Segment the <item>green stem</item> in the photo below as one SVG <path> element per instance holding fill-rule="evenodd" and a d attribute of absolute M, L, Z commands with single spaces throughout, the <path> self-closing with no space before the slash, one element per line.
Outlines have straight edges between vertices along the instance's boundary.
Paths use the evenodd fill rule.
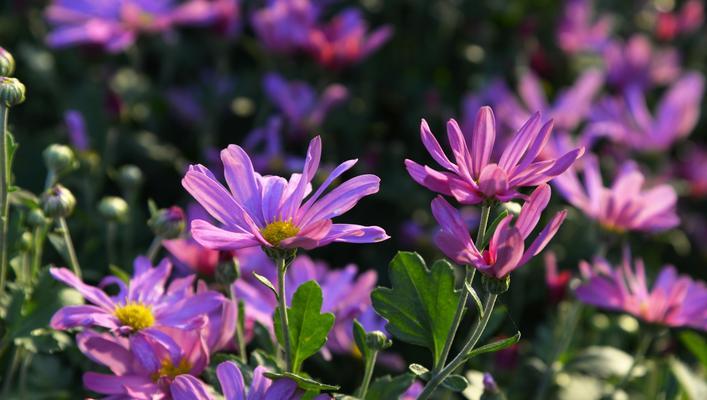
<path fill-rule="evenodd" d="M 474 348 L 481 336 L 487 325 L 491 315 L 498 295 L 489 293 L 486 300 L 482 317 L 475 325 L 471 336 L 462 349 L 452 361 L 438 373 L 434 375 L 425 386 L 422 392 L 417 400 L 424 400 L 429 398 L 432 394 L 445 379 L 458 368 L 466 362 L 468 353 Z"/>
<path fill-rule="evenodd" d="M 19 347 L 15 347 L 12 359 L 10 366 L 7 371 L 5 376 L 5 380 L 2 389 L 2 397 L 6 398 L 12 386 L 14 376 L 16 372 L 19 367 L 22 360 L 22 349 Z"/>
<path fill-rule="evenodd" d="M 152 262 L 154 262 L 154 260 L 157 256 L 161 247 L 162 243 L 162 238 L 158 236 L 156 236 L 153 240 L 148 249 L 147 254 L 148 259 Z"/>
<path fill-rule="evenodd" d="M 7 141 L 8 107 L 3 104 L 0 107 L 0 178 L 0 217 L 1 224 L 0 231 L 0 294 L 4 294 L 6 281 L 7 270 L 8 228 L 9 212 L 8 189 L 9 173 Z"/>
<path fill-rule="evenodd" d="M 614 395 L 626 385 L 630 379 L 634 371 L 638 364 L 642 363 L 645 358 L 646 354 L 649 349 L 654 337 L 652 332 L 648 332 L 641 337 L 638 345 L 634 355 L 633 361 L 629 369 L 622 379 L 614 388 L 613 393 Z"/>
<path fill-rule="evenodd" d="M 372 355 L 366 360 L 364 376 L 360 387 L 356 396 L 361 399 L 365 399 L 372 377 L 378 353 L 377 351 L 373 351 Z"/>
<path fill-rule="evenodd" d="M 33 239 L 34 243 L 34 247 L 32 256 L 31 271 L 33 280 L 37 275 L 41 266 L 41 262 L 42 258 L 44 242 L 46 238 L 46 229 L 41 227 L 37 227 L 34 231 L 34 235 Z"/>
<path fill-rule="evenodd" d="M 478 246 L 478 250 L 481 251 L 483 250 L 483 245 L 485 241 L 486 237 L 486 231 L 488 228 L 488 224 L 491 210 L 491 206 L 484 203 L 482 206 L 480 220 L 477 234 L 476 245 Z"/>
<path fill-rule="evenodd" d="M 293 371 L 290 340 L 287 310 L 286 299 L 285 277 L 286 269 L 286 261 L 284 257 L 280 257 L 276 259 L 276 264 L 278 271 L 278 294 L 280 322 L 281 326 L 283 341 L 282 346 L 284 351 L 287 371 L 296 373 L 298 371 Z"/>
<path fill-rule="evenodd" d="M 432 373 L 434 374 L 439 372 L 443 367 L 446 361 L 463 316 L 469 293 L 466 287 L 467 284 L 471 285 L 475 275 L 475 269 L 467 265 L 465 267 L 465 276 L 463 285 L 461 289 L 462 292 L 455 313 L 452 324 L 442 351 L 439 357 L 436 361 Z"/>
<path fill-rule="evenodd" d="M 59 217 L 58 221 L 67 249 L 67 251 L 72 270 L 77 277 L 81 278 L 81 270 L 70 233 L 69 228 L 64 217 Z"/>
<path fill-rule="evenodd" d="M 237 300 L 232 283 L 229 287 L 229 294 L 231 300 L 237 308 L 237 317 L 235 335 L 236 344 L 239 350 L 239 358 L 244 364 L 247 363 L 247 357 L 245 341 L 243 321 L 244 321 L 244 307 L 242 306 L 243 302 Z"/>

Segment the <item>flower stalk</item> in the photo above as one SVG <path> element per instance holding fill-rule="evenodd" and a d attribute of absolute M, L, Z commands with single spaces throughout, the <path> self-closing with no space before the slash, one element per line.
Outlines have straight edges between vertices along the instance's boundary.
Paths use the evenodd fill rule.
<path fill-rule="evenodd" d="M 0 138 L 0 237 L 0 294 L 4 294 L 5 290 L 7 270 L 8 227 L 9 217 L 8 184 L 9 170 L 8 160 L 7 137 L 8 113 L 9 107 L 4 104 L 0 104 Z"/>
<path fill-rule="evenodd" d="M 364 375 L 362 382 L 357 394 L 357 398 L 365 399 L 372 377 L 377 358 L 378 353 L 378 349 L 372 349 L 371 356 L 366 359 Z"/>
<path fill-rule="evenodd" d="M 77 277 L 81 278 L 81 270 L 80 265 L 78 260 L 70 233 L 68 225 L 64 217 L 58 217 L 58 223 L 64 240 L 67 248 L 67 252 L 72 270 Z"/>
<path fill-rule="evenodd" d="M 284 353 L 287 371 L 294 372 L 298 372 L 292 370 L 292 362 L 288 320 L 286 298 L 285 275 L 287 267 L 286 259 L 282 254 L 275 259 L 278 272 L 278 298 L 280 322 L 283 341 L 282 345 Z"/>

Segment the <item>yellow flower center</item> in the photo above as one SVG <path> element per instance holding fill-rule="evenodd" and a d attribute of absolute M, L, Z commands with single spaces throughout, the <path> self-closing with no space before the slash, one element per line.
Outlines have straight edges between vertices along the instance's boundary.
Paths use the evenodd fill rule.
<path fill-rule="evenodd" d="M 289 220 L 285 221 L 275 221 L 270 223 L 259 231 L 264 239 L 274 246 L 279 246 L 280 242 L 284 240 L 295 236 L 301 230 Z"/>
<path fill-rule="evenodd" d="M 600 224 L 606 231 L 617 234 L 622 234 L 626 232 L 626 229 L 622 227 L 618 226 L 611 222 L 600 222 Z"/>
<path fill-rule="evenodd" d="M 178 375 L 187 374 L 190 372 L 192 366 L 187 360 L 183 358 L 178 365 L 174 365 L 169 357 L 162 360 L 160 369 L 151 375 L 152 380 L 155 382 L 162 378 L 175 379 Z"/>
<path fill-rule="evenodd" d="M 155 319 L 153 313 L 149 307 L 141 303 L 129 303 L 121 307 L 116 308 L 115 315 L 123 325 L 131 326 L 135 330 L 139 330 L 151 327 L 154 323 Z"/>

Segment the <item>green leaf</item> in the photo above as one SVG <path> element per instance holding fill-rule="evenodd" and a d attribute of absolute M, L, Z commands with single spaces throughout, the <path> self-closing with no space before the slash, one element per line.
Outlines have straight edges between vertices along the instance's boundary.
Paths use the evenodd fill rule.
<path fill-rule="evenodd" d="M 287 378 L 292 380 L 296 382 L 299 388 L 308 391 L 330 391 L 339 390 L 340 387 L 321 383 L 310 378 L 297 374 L 289 372 L 278 373 L 270 372 L 265 372 L 264 375 L 269 378 L 274 380 L 278 379 Z"/>
<path fill-rule="evenodd" d="M 15 141 L 14 136 L 9 130 L 6 134 L 6 138 L 7 160 L 8 166 L 11 172 L 11 170 L 14 159 L 15 154 L 19 146 L 19 144 Z M 9 170 L 8 173 L 9 175 Z"/>
<path fill-rule="evenodd" d="M 483 305 L 480 298 L 470 282 L 465 282 L 464 284 L 465 288 L 474 301 L 475 304 L 477 309 L 479 319 L 482 318 L 483 314 Z"/>
<path fill-rule="evenodd" d="M 130 280 L 130 275 L 120 267 L 111 264 L 110 266 L 109 264 L 109 269 L 112 274 L 127 284 Z"/>
<path fill-rule="evenodd" d="M 485 249 L 487 246 L 497 227 L 503 219 L 509 215 L 509 210 L 503 210 L 494 220 L 487 229 L 484 238 L 483 242 L 476 248 L 481 249 Z"/>
<path fill-rule="evenodd" d="M 514 336 L 491 343 L 484 345 L 469 352 L 467 356 L 467 359 L 471 358 L 484 353 L 493 352 L 499 351 L 509 347 L 519 342 L 521 337 L 521 333 L 519 330 Z"/>
<path fill-rule="evenodd" d="M 442 386 L 452 391 L 459 392 L 464 391 L 468 387 L 469 383 L 467 379 L 463 376 L 459 375 L 450 375 L 442 381 Z"/>
<path fill-rule="evenodd" d="M 287 310 L 293 372 L 298 372 L 304 360 L 317 353 L 322 346 L 326 343 L 328 334 L 334 324 L 335 318 L 332 313 L 320 314 L 323 299 L 321 289 L 317 283 L 312 280 L 301 285 L 295 292 L 292 299 L 291 305 Z M 279 340 L 282 344 L 282 329 L 280 325 L 279 308 L 275 310 L 274 320 L 275 330 Z"/>
<path fill-rule="evenodd" d="M 691 371 L 686 365 L 676 358 L 672 358 L 669 360 L 670 368 L 680 384 L 680 386 L 685 392 L 690 400 L 701 400 L 707 398 L 707 384 L 702 377 L 698 376 L 695 372 Z"/>
<path fill-rule="evenodd" d="M 371 296 L 374 307 L 379 314 L 390 322 L 385 326 L 391 334 L 401 340 L 413 344 L 426 347 L 433 353 L 434 361 L 439 358 L 453 324 L 454 316 L 461 293 L 454 289 L 454 273 L 451 266 L 447 261 L 439 260 L 432 265 L 431 271 L 427 268 L 424 261 L 417 253 L 407 252 L 399 252 L 390 263 L 389 270 L 392 288 L 376 288 Z"/>
<path fill-rule="evenodd" d="M 69 335 L 63 332 L 44 328 L 40 328 L 32 331 L 26 336 L 19 337 L 14 340 L 15 345 L 23 348 L 27 351 L 34 353 L 53 353 L 65 350 L 73 344 L 73 341 Z"/>
<path fill-rule="evenodd" d="M 413 383 L 414 375 L 407 373 L 393 377 L 387 375 L 376 379 L 370 386 L 366 395 L 365 400 L 385 400 L 398 399 L 409 387 Z"/>
<path fill-rule="evenodd" d="M 692 331 L 685 331 L 679 334 L 680 339 L 685 346 L 691 351 L 694 356 L 698 359 L 705 369 L 707 369 L 707 341 L 700 335 Z"/>
<path fill-rule="evenodd" d="M 57 232 L 50 232 L 47 236 L 50 242 L 55 249 L 61 256 L 67 265 L 70 265 L 71 261 L 69 256 L 67 247 L 62 234 Z"/>
<path fill-rule="evenodd" d="M 353 325 L 353 336 L 356 344 L 364 360 L 368 360 L 371 355 L 371 349 L 367 346 L 366 339 L 366 332 L 362 325 L 354 318 Z"/>
<path fill-rule="evenodd" d="M 629 372 L 634 361 L 634 357 L 619 349 L 608 346 L 590 346 L 583 350 L 567 364 L 566 369 L 571 372 L 579 372 L 604 379 L 608 379 L 612 377 L 617 377 L 622 378 Z M 633 370 L 632 378 L 638 376 L 640 370 L 637 368 Z"/>
<path fill-rule="evenodd" d="M 267 278 L 253 271 L 252 273 L 255 278 L 262 284 L 264 285 L 272 291 L 276 298 L 278 298 L 278 293 L 272 282 Z"/>

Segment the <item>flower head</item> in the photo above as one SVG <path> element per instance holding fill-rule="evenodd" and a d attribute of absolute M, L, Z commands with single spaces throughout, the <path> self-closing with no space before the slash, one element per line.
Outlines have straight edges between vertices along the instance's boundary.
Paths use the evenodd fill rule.
<path fill-rule="evenodd" d="M 675 48 L 655 49 L 647 37 L 637 34 L 624 43 L 617 41 L 612 41 L 603 49 L 603 56 L 607 71 L 607 81 L 613 86 L 624 89 L 633 86 L 641 88 L 647 88 L 657 85 L 667 84 L 679 77 L 681 71 L 679 54 Z"/>
<path fill-rule="evenodd" d="M 541 214 L 550 200 L 551 191 L 549 185 L 543 184 L 537 188 L 530 196 L 529 200 L 523 205 L 514 225 L 510 225 L 515 216 L 509 214 L 500 222 L 489 241 L 487 249 L 479 250 L 470 235 L 459 212 L 440 196 L 432 201 L 432 213 L 440 225 L 440 230 L 435 238 L 435 242 L 445 255 L 457 263 L 471 265 L 487 276 L 497 279 L 504 279 L 514 270 L 520 267 L 542 251 L 559 229 L 566 215 L 566 211 L 558 212 L 543 229 L 529 247 L 525 248 L 524 242 L 536 226 L 539 221 Z"/>
<path fill-rule="evenodd" d="M 707 332 L 707 287 L 703 282 L 695 281 L 684 275 L 679 275 L 673 266 L 663 266 L 651 289 L 648 288 L 643 260 L 637 260 L 632 268 L 630 253 L 626 249 L 621 265 L 614 268 L 604 259 L 596 259 L 592 265 L 582 261 L 580 268 L 586 281 L 576 289 L 576 295 L 580 301 L 605 309 L 629 313 L 647 322 L 674 327 L 691 327 Z"/>
<path fill-rule="evenodd" d="M 563 175 L 554 181 L 556 187 L 567 201 L 584 212 L 588 217 L 595 220 L 606 229 L 619 232 L 630 231 L 654 232 L 667 230 L 679 224 L 679 218 L 676 213 L 676 206 L 677 196 L 673 188 L 666 184 L 656 186 L 648 190 L 643 190 L 644 177 L 634 162 L 627 162 L 622 166 L 611 187 L 603 186 L 597 159 L 592 155 L 583 158 L 584 188 L 574 170 Z"/>
<path fill-rule="evenodd" d="M 184 187 L 223 227 L 217 227 L 204 220 L 192 221 L 191 232 L 195 240 L 205 247 L 221 250 L 234 250 L 242 248 L 260 246 L 267 248 L 293 249 L 298 248 L 312 249 L 334 242 L 368 243 L 381 241 L 389 238 L 381 227 L 332 223 L 332 219 L 348 211 L 363 197 L 377 192 L 380 179 L 374 175 L 363 175 L 350 179 L 328 193 L 324 194 L 333 181 L 355 164 L 357 160 L 349 160 L 339 165 L 311 196 L 311 182 L 318 168 L 321 154 L 321 140 L 316 136 L 310 143 L 302 173 L 292 175 L 289 181 L 279 176 L 261 175 L 255 172 L 250 158 L 240 146 L 232 145 L 221 152 L 225 176 L 230 192 L 203 165 L 192 165 L 182 181 Z"/>
<path fill-rule="evenodd" d="M 290 172 L 297 170 L 301 170 L 304 164 L 304 158 L 292 156 L 285 152 L 282 142 L 282 118 L 279 116 L 273 116 L 267 121 L 265 126 L 254 129 L 247 135 L 243 142 L 243 148 L 250 154 L 255 169 L 261 171 L 269 173 Z"/>
<path fill-rule="evenodd" d="M 67 129 L 70 142 L 74 148 L 80 151 L 84 151 L 89 150 L 89 139 L 83 114 L 76 110 L 68 110 L 64 115 L 64 122 Z"/>
<path fill-rule="evenodd" d="M 441 172 L 419 164 L 409 159 L 405 161 L 408 172 L 415 181 L 433 191 L 446 195 L 454 196 L 456 200 L 464 204 L 477 204 L 489 199 L 504 201 L 523 196 L 517 191 L 520 187 L 540 185 L 547 182 L 567 170 L 583 152 L 583 149 L 575 149 L 558 158 L 541 161 L 535 161 L 548 141 L 553 125 L 552 120 L 541 127 L 541 115 L 537 113 L 523 125 L 501 155 L 497 163 L 491 161 L 496 133 L 494 114 L 490 107 L 482 107 L 477 114 L 473 131 L 464 135 L 455 120 L 451 119 L 447 125 L 448 138 L 455 158 L 455 163 L 449 160 L 424 119 L 421 124 L 421 135 L 423 144 L 431 155 L 448 172 Z"/>
<path fill-rule="evenodd" d="M 549 294 L 549 299 L 552 304 L 556 304 L 565 298 L 568 284 L 572 276 L 570 271 L 558 271 L 557 260 L 554 252 L 547 252 L 544 257 L 545 265 L 545 281 Z"/>
<path fill-rule="evenodd" d="M 606 15 L 600 16 L 596 21 L 592 21 L 592 0 L 566 0 L 561 20 L 556 33 L 559 47 L 566 52 L 571 54 L 581 52 L 596 52 L 601 50 L 607 44 L 611 32 L 612 24 L 610 16 Z"/>
<path fill-rule="evenodd" d="M 310 32 L 316 23 L 320 13 L 320 7 L 310 0 L 269 0 L 265 7 L 254 12 L 251 19 L 252 26 L 262 45 L 272 52 L 282 54 L 290 54 L 303 49 L 308 41 Z"/>

